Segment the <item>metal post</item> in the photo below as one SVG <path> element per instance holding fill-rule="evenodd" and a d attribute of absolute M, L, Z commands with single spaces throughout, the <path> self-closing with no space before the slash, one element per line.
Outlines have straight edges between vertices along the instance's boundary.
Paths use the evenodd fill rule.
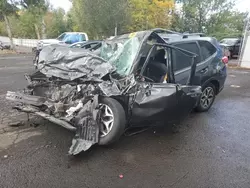
<path fill-rule="evenodd" d="M 115 31 L 115 36 L 117 36 L 117 32 L 118 28 L 117 29 L 117 24 L 116 22 Z"/>
<path fill-rule="evenodd" d="M 244 54 L 244 51 L 247 39 L 248 39 L 248 29 L 250 26 L 250 18 L 248 18 L 248 20 L 246 24 L 245 30 L 242 42 L 240 48 L 240 50 L 239 55 L 240 53 L 239 60 L 237 66 L 241 66 L 242 59 Z"/>

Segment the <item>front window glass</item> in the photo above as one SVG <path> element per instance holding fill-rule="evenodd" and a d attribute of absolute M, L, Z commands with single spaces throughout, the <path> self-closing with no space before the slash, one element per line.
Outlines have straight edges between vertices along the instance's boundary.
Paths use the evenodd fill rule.
<path fill-rule="evenodd" d="M 66 43 L 72 44 L 77 42 L 86 41 L 86 37 L 85 36 L 81 34 L 69 33 L 64 33 L 57 38 L 59 41 L 67 42 Z"/>
<path fill-rule="evenodd" d="M 62 34 L 57 38 L 59 41 L 63 41 L 64 37 L 65 39 L 66 33 L 64 33 Z"/>
<path fill-rule="evenodd" d="M 79 42 L 79 34 L 67 34 L 63 40 L 65 43 L 72 44 L 78 42 Z"/>
<path fill-rule="evenodd" d="M 140 44 L 138 37 L 130 37 L 132 38 L 128 38 L 116 39 L 104 42 L 101 48 L 101 51 L 100 56 L 104 59 L 110 63 L 116 68 L 116 72 L 120 75 L 122 76 L 126 76 L 129 74 L 134 61 L 139 50 Z"/>

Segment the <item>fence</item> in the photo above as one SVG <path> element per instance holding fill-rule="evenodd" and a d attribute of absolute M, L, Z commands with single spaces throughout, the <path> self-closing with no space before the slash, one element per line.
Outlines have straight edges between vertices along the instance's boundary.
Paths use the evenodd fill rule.
<path fill-rule="evenodd" d="M 38 40 L 34 39 L 23 39 L 13 38 L 14 45 L 28 47 L 36 47 L 38 42 Z M 10 41 L 8 37 L 4 37 L 0 36 L 0 41 L 4 42 L 5 43 L 10 43 Z"/>

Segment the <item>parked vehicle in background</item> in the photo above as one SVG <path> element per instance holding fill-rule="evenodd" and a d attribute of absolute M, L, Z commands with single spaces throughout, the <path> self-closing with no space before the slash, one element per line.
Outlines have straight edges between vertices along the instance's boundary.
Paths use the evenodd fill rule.
<path fill-rule="evenodd" d="M 52 44 L 66 44 L 70 45 L 79 42 L 83 42 L 88 41 L 88 35 L 86 33 L 80 32 L 65 32 L 55 39 L 44 39 L 39 41 L 37 45 L 37 49 L 41 49 L 45 46 Z"/>
<path fill-rule="evenodd" d="M 220 45 L 220 46 L 222 49 L 222 51 L 224 56 L 228 57 L 229 60 L 231 57 L 231 53 L 228 47 L 224 45 Z"/>
<path fill-rule="evenodd" d="M 89 40 L 87 34 L 82 32 L 65 32 L 55 39 L 44 39 L 39 41 L 37 45 L 36 49 L 32 49 L 32 50 L 35 54 L 35 56 L 33 62 L 35 66 L 35 68 L 37 68 L 37 64 L 39 60 L 39 56 L 40 52 L 43 48 L 44 47 L 53 44 L 67 45 L 71 45 L 78 42 L 83 43 Z"/>
<path fill-rule="evenodd" d="M 239 54 L 242 41 L 242 39 L 240 38 L 225 38 L 221 40 L 220 43 L 221 46 L 224 46 L 228 48 L 230 52 L 230 58 L 233 58 L 234 56 L 238 56 Z"/>
<path fill-rule="evenodd" d="M 0 50 L 5 50 L 3 49 L 10 50 L 11 48 L 12 47 L 8 44 L 6 44 L 1 41 L 0 42 Z"/>
<path fill-rule="evenodd" d="M 93 49 L 101 47 L 102 43 L 102 41 L 88 41 L 86 42 L 78 42 L 71 45 L 70 44 L 70 48 L 76 48 L 89 49 Z"/>

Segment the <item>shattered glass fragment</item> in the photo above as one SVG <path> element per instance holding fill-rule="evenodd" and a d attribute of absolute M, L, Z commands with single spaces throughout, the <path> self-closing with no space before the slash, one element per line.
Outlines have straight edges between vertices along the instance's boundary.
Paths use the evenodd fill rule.
<path fill-rule="evenodd" d="M 128 76 L 130 72 L 135 59 L 137 54 L 140 47 L 140 42 L 138 38 L 139 37 L 133 37 L 131 38 L 126 38 L 118 40 L 107 41 L 103 44 L 101 48 L 101 52 L 100 56 L 111 64 L 116 68 L 116 73 L 117 73 L 122 76 Z"/>

